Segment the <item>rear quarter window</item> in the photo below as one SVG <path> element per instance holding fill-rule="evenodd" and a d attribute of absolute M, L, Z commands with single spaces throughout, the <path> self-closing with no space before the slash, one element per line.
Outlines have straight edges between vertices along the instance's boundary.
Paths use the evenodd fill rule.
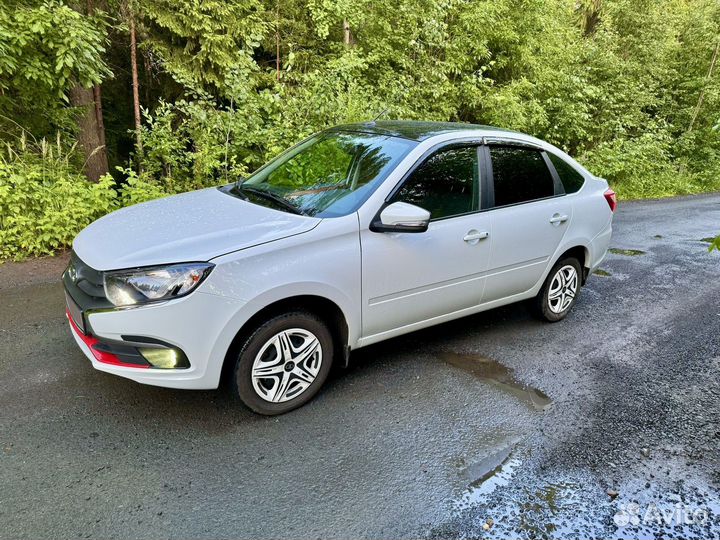
<path fill-rule="evenodd" d="M 571 165 L 559 157 L 551 153 L 547 152 L 549 158 L 556 170 L 566 193 L 575 193 L 581 188 L 585 180 L 582 174 Z"/>

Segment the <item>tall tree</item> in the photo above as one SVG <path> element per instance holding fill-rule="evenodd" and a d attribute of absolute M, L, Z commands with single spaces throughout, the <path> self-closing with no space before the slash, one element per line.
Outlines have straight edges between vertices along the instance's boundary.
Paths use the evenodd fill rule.
<path fill-rule="evenodd" d="M 280 41 L 280 5 L 279 0 L 276 1 L 275 20 L 275 42 L 276 48 L 275 52 L 276 56 L 276 80 L 279 81 L 280 79 L 281 62 Z"/>
<path fill-rule="evenodd" d="M 346 47 L 349 47 L 351 43 L 351 31 L 350 24 L 348 20 L 349 19 L 344 19 L 343 22 L 343 42 Z"/>
<path fill-rule="evenodd" d="M 106 42 L 105 19 L 71 9 L 61 2 L 50 0 L 35 4 L 9 0 L 0 4 L 0 95 L 0 116 L 15 119 L 12 126 L 18 126 L 36 136 L 43 137 L 51 134 L 60 127 L 67 127 L 67 114 L 62 111 L 68 100 L 79 109 L 78 138 L 84 157 L 84 169 L 89 179 L 95 181 L 108 170 L 107 158 L 102 137 L 103 130 L 96 113 L 93 87 L 111 74 L 103 59 Z"/>
<path fill-rule="evenodd" d="M 135 16 L 132 3 L 128 3 L 126 7 L 130 38 L 130 51 L 132 82 L 133 106 L 133 112 L 136 140 L 136 150 L 141 156 L 143 151 L 142 144 L 142 136 L 141 128 L 142 128 L 140 107 L 139 92 L 138 64 L 137 59 L 137 40 L 136 33 Z"/>
<path fill-rule="evenodd" d="M 83 167 L 85 174 L 90 181 L 96 182 L 104 175 L 108 173 L 108 165 L 107 154 L 104 141 L 104 130 L 97 114 L 96 103 L 93 88 L 87 88 L 79 84 L 77 84 L 70 89 L 69 95 L 70 103 L 79 110 L 78 121 L 78 142 L 83 152 L 85 160 Z"/>
<path fill-rule="evenodd" d="M 575 11 L 579 18 L 579 23 L 586 37 L 594 33 L 601 20 L 602 0 L 578 0 L 575 5 Z"/>
<path fill-rule="evenodd" d="M 107 173 L 107 149 L 103 113 L 101 84 L 96 82 L 93 86 L 93 97 L 97 126 L 99 144 L 101 145 L 104 156 L 104 167 Z M 91 16 L 95 15 L 95 8 L 92 0 L 87 0 L 87 14 Z"/>
<path fill-rule="evenodd" d="M 272 29 L 273 12 L 277 13 L 276 0 L 270 0 L 265 4 L 259 0 L 156 0 L 143 0 L 138 6 L 138 16 L 147 30 L 148 38 L 143 43 L 160 61 L 167 72 L 180 84 L 191 90 L 202 93 L 222 94 L 224 90 L 241 82 L 247 83 L 250 75 L 258 69 L 253 54 L 261 41 Z"/>
<path fill-rule="evenodd" d="M 692 131 L 702 106 L 706 89 L 706 84 L 703 84 L 698 99 L 697 104 L 694 110 L 692 118 L 688 128 L 688 132 Z M 706 81 L 712 80 L 720 48 L 720 39 L 716 42 L 708 70 Z"/>
<path fill-rule="evenodd" d="M 78 82 L 70 91 L 69 98 L 72 105 L 79 109 L 78 126 L 79 126 L 78 141 L 85 157 L 84 170 L 87 177 L 90 181 L 96 182 L 103 176 L 109 172 L 102 106 L 101 90 L 99 82 L 94 83 L 90 89 Z M 86 6 L 86 15 L 90 17 L 94 16 L 94 8 L 92 0 L 88 0 Z"/>

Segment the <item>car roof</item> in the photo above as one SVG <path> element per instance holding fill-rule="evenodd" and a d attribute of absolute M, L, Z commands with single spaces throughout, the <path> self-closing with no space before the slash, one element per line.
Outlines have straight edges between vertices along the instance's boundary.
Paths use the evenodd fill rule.
<path fill-rule="evenodd" d="M 476 131 L 479 135 L 504 134 L 511 134 L 530 137 L 522 133 L 491 126 L 475 124 L 454 122 L 415 121 L 403 120 L 394 120 L 390 121 L 374 121 L 341 125 L 332 128 L 328 131 L 350 131 L 400 137 L 420 142 L 435 136 L 456 132 Z"/>
<path fill-rule="evenodd" d="M 456 122 L 414 121 L 410 120 L 389 120 L 385 121 L 373 121 L 340 125 L 330 128 L 325 132 L 354 132 L 405 138 L 419 143 L 437 136 L 446 136 L 442 138 L 447 140 L 449 134 L 458 133 L 458 138 L 471 137 L 486 137 L 490 140 L 497 139 L 517 142 L 546 150 L 558 155 L 569 161 L 586 175 L 593 176 L 589 171 L 564 151 L 549 143 L 530 135 L 517 131 L 486 125 Z"/>

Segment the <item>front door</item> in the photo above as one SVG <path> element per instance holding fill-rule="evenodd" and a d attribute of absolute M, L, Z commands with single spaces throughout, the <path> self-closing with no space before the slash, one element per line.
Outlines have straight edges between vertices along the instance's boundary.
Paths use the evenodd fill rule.
<path fill-rule="evenodd" d="M 441 316 L 477 306 L 482 296 L 484 281 L 489 262 L 491 239 L 489 213 L 480 213 L 479 151 L 477 146 L 457 146 L 439 150 L 431 155 L 410 174 L 388 202 L 404 201 L 431 211 L 431 221 L 425 233 L 374 233 L 365 226 L 361 232 L 362 259 L 363 337 L 368 338 L 420 323 Z"/>

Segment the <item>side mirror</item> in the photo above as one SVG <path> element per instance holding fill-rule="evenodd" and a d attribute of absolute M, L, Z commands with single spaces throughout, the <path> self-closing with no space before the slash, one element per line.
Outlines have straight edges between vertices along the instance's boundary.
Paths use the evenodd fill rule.
<path fill-rule="evenodd" d="M 430 212 L 417 206 L 403 202 L 395 202 L 383 209 L 379 215 L 370 226 L 370 230 L 374 232 L 401 232 L 418 233 L 425 232 L 428 228 L 429 221 L 431 216 Z"/>

